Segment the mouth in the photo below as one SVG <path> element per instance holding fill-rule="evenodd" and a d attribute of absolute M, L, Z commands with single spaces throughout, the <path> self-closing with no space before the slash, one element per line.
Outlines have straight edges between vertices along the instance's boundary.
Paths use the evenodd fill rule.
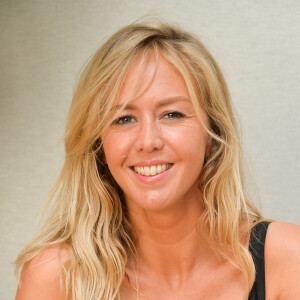
<path fill-rule="evenodd" d="M 140 175 L 147 177 L 155 176 L 156 175 L 164 172 L 171 168 L 173 165 L 173 163 L 167 163 L 169 164 L 164 164 L 148 166 L 134 166 L 130 167 L 134 172 Z"/>

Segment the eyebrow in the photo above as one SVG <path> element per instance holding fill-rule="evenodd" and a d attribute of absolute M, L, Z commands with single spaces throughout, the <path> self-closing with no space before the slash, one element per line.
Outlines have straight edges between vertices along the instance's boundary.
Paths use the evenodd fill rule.
<path fill-rule="evenodd" d="M 174 96 L 176 97 L 171 97 L 165 98 L 161 100 L 157 103 L 156 107 L 162 107 L 171 104 L 179 102 L 189 102 L 190 104 L 190 100 L 187 98 L 183 96 Z M 126 110 L 136 110 L 137 108 L 138 107 L 132 104 L 128 104 L 123 108 Z M 119 109 L 123 106 L 121 105 L 116 105 L 114 106 L 113 106 L 112 110 L 115 109 Z"/>

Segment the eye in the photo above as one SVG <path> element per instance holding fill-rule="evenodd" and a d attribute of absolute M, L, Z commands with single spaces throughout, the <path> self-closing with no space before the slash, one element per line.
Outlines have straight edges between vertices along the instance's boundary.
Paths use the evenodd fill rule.
<path fill-rule="evenodd" d="M 119 118 L 112 122 L 114 123 L 111 124 L 119 125 L 132 123 L 134 121 L 134 117 L 133 117 L 129 115 L 125 115 L 127 116 L 123 116 Z"/>
<path fill-rule="evenodd" d="M 163 118 L 168 119 L 177 119 L 185 117 L 185 115 L 179 112 L 175 111 L 170 111 L 172 112 L 168 112 L 163 115 Z"/>

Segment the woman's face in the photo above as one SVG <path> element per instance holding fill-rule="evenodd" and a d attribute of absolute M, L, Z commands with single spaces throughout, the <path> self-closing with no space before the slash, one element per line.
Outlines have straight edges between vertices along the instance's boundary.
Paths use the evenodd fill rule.
<path fill-rule="evenodd" d="M 155 61 L 151 58 L 142 74 L 142 78 L 136 92 L 139 97 L 130 101 L 122 112 L 105 131 L 102 137 L 106 163 L 107 163 L 111 173 L 124 192 L 125 198 L 129 209 L 134 207 L 152 211 L 158 211 L 182 205 L 186 205 L 188 201 L 199 201 L 199 195 L 197 181 L 202 168 L 207 146 L 208 136 L 198 120 L 189 96 L 185 82 L 180 74 L 163 56 L 159 55 L 157 70 L 150 86 L 144 90 L 153 76 Z M 132 92 L 138 76 L 139 58 L 127 76 L 117 104 L 121 105 Z M 202 112 L 203 121 L 207 122 L 206 114 Z M 111 113 L 115 113 L 114 109 Z"/>

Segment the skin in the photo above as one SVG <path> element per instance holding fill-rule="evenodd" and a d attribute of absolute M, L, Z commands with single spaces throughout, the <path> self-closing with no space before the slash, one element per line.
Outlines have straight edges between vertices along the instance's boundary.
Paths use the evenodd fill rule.
<path fill-rule="evenodd" d="M 130 102 L 127 107 L 115 121 L 119 123 L 110 125 L 102 137 L 106 161 L 112 174 L 125 193 L 127 203 L 133 216 L 135 214 L 158 218 L 158 223 L 161 216 L 165 220 L 165 212 L 175 216 L 179 213 L 181 218 L 183 211 L 188 210 L 200 212 L 200 205 L 198 199 L 197 179 L 200 173 L 207 148 L 208 136 L 200 124 L 189 99 L 189 95 L 184 82 L 178 72 L 170 65 L 160 58 L 158 70 L 150 87 L 138 98 Z M 149 163 L 157 160 L 173 164 L 167 177 L 159 181 L 144 183 L 137 179 L 130 167 L 144 162 Z M 117 104 L 122 104 L 130 95 L 134 87 L 138 65 L 138 61 L 127 76 L 124 86 Z M 152 78 L 155 66 L 152 58 L 143 74 L 143 78 L 138 87 L 138 92 L 143 89 Z M 203 119 L 207 118 L 203 111 Z"/>
<path fill-rule="evenodd" d="M 205 156 L 209 151 L 209 138 L 196 117 L 184 80 L 175 68 L 160 55 L 157 71 L 150 86 L 137 98 L 130 101 L 129 105 L 106 130 L 102 138 L 106 162 L 112 174 L 124 192 L 132 224 L 138 234 L 138 246 L 139 264 L 133 268 L 133 262 L 129 261 L 126 271 L 131 281 L 124 280 L 121 290 L 121 299 L 137 299 L 136 282 L 140 290 L 139 299 L 243 299 L 245 284 L 242 274 L 226 261 L 218 258 L 195 229 L 197 221 L 203 212 L 197 186 L 197 180 L 202 168 Z M 265 247 L 266 285 L 267 299 L 300 299 L 300 230 L 298 225 L 274 222 L 269 227 Z M 62 260 L 53 255 L 58 250 L 54 247 L 45 250 L 26 264 L 22 273 L 23 288 L 18 290 L 16 299 L 64 299 L 59 293 L 59 272 L 63 263 L 69 259 L 66 249 Z M 166 176 L 153 182 L 141 181 L 131 167 L 140 163 L 147 164 L 157 160 L 173 164 Z M 119 100 L 119 105 L 129 96 L 134 86 L 138 70 L 139 59 L 127 75 Z M 138 91 L 142 91 L 153 76 L 154 61 L 150 60 L 143 74 L 143 79 L 138 87 Z M 243 237 L 244 246 L 248 248 L 249 234 Z M 207 123 L 206 112 L 202 111 L 203 120 Z"/>
<path fill-rule="evenodd" d="M 64 264 L 68 262 L 69 258 L 68 245 L 63 245 L 61 249 L 57 244 L 46 248 L 32 259 L 25 264 L 22 270 L 21 277 L 21 286 L 19 284 L 15 300 L 55 300 L 65 300 L 64 295 L 64 291 L 60 291 L 60 273 Z M 71 296 L 67 299 L 71 300 Z"/>

